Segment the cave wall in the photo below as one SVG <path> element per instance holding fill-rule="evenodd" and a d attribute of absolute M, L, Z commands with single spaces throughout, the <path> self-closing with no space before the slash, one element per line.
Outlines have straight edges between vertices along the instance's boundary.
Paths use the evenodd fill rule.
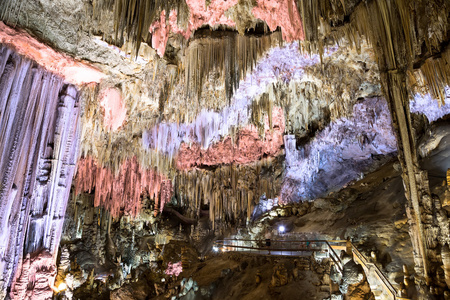
<path fill-rule="evenodd" d="M 77 158 L 79 131 L 79 95 L 75 86 L 65 83 L 62 78 L 49 72 L 34 62 L 19 55 L 9 47 L 0 46 L 0 106 L 1 156 L 0 221 L 1 225 L 0 244 L 1 298 L 5 297 L 12 283 L 11 298 L 24 299 L 26 295 L 51 295 L 52 291 L 46 281 L 52 284 L 52 274 L 55 270 L 56 257 Z"/>

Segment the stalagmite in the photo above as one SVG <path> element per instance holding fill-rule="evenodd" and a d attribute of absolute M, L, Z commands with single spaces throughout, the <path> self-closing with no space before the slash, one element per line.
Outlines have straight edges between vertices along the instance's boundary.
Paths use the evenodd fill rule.
<path fill-rule="evenodd" d="M 447 245 L 445 245 L 442 250 L 442 257 L 443 267 L 445 274 L 445 280 L 448 288 L 449 287 L 450 289 L 450 253 L 449 246 Z"/>

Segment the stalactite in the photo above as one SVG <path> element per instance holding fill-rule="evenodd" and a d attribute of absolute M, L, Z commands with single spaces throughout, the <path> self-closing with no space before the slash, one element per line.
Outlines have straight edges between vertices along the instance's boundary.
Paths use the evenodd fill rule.
<path fill-rule="evenodd" d="M 314 138 L 308 143 L 297 148 L 295 136 L 285 135 L 286 167 L 286 172 L 281 194 L 281 202 L 296 202 L 300 200 L 312 200 L 323 195 L 331 190 L 340 188 L 349 182 L 358 178 L 373 162 L 373 156 L 394 154 L 396 150 L 396 140 L 391 125 L 387 103 L 382 99 L 381 98 L 366 99 L 362 102 L 355 104 L 352 117 L 339 119 L 332 122 L 321 132 L 317 132 Z"/>
<path fill-rule="evenodd" d="M 79 161 L 77 167 L 77 172 L 74 185 L 76 194 L 83 192 L 91 192 L 95 190 L 94 206 L 102 206 L 108 210 L 111 215 L 115 218 L 119 217 L 122 213 L 133 216 L 138 216 L 141 206 L 141 195 L 145 192 L 149 194 L 151 198 L 155 200 L 155 205 L 162 211 L 164 204 L 171 200 L 171 184 L 168 183 L 166 178 L 152 169 L 143 169 L 138 162 L 137 158 L 135 157 L 122 162 L 116 173 L 111 168 L 103 167 L 93 158 L 84 158 Z"/>
<path fill-rule="evenodd" d="M 126 0 L 98 0 L 93 3 L 94 18 L 103 23 L 107 20 L 101 20 L 103 11 L 108 10 L 114 12 L 114 25 L 115 37 L 113 42 L 120 47 L 126 41 L 130 42 L 133 47 L 133 55 L 138 56 L 141 41 L 150 42 L 150 34 L 149 29 L 152 23 L 159 18 L 162 11 L 170 12 L 172 10 L 176 10 L 178 17 L 178 22 L 181 27 L 185 27 L 188 21 L 189 9 L 185 0 L 134 0 L 130 1 Z"/>
<path fill-rule="evenodd" d="M 410 107 L 411 113 L 417 113 L 426 115 L 427 119 L 431 123 L 438 120 L 447 115 L 450 114 L 450 87 L 447 86 L 444 90 L 445 94 L 443 101 L 446 105 L 442 105 L 442 100 L 440 101 L 432 97 L 430 93 L 423 95 L 418 93 L 414 95 L 413 99 L 410 103 Z"/>
<path fill-rule="evenodd" d="M 187 91 L 187 97 L 192 98 L 200 98 L 202 91 L 203 83 L 206 77 L 215 69 L 219 70 L 225 82 L 226 96 L 229 100 L 239 85 L 239 81 L 245 77 L 248 71 L 252 71 L 260 57 L 268 50 L 276 45 L 279 45 L 282 41 L 280 32 L 276 32 L 259 37 L 253 36 L 243 36 L 233 32 L 228 32 L 216 33 L 208 31 L 201 31 L 190 44 L 186 51 L 185 76 Z"/>
<path fill-rule="evenodd" d="M 0 144 L 2 154 L 0 158 L 1 179 L 0 196 L 0 257 L 1 291 L 0 298 L 3 298 L 16 270 L 20 275 L 22 255 L 42 250 L 46 250 L 55 262 L 56 252 L 59 243 L 77 155 L 79 134 L 78 129 L 78 94 L 74 86 L 63 84 L 63 80 L 34 63 L 14 53 L 10 48 L 0 46 L 0 112 Z M 32 277 L 28 284 L 32 286 L 34 281 Z"/>
<path fill-rule="evenodd" d="M 274 82 L 274 77 L 282 79 L 288 82 L 301 79 L 304 73 L 304 68 L 319 62 L 318 56 L 309 57 L 298 55 L 297 44 L 292 44 L 270 50 L 266 58 L 260 60 L 255 67 L 253 72 L 246 77 L 241 83 L 230 104 L 218 112 L 210 110 L 203 109 L 192 122 L 181 123 L 177 122 L 162 122 L 143 132 L 142 140 L 144 147 L 149 150 L 153 149 L 163 154 L 171 159 L 175 157 L 182 143 L 190 144 L 195 143 L 199 144 L 203 149 L 229 135 L 234 142 L 238 127 L 247 125 L 252 112 L 251 105 L 255 97 L 259 96 L 266 88 Z M 272 101 L 276 105 L 282 105 L 282 102 L 276 102 Z M 191 110 L 191 104 L 186 108 Z"/>
<path fill-rule="evenodd" d="M 236 135 L 236 140 L 233 144 L 231 137 L 227 137 L 203 150 L 200 145 L 196 144 L 186 145 L 188 144 L 182 144 L 177 157 L 176 165 L 179 170 L 188 169 L 197 166 L 216 166 L 222 164 L 230 164 L 234 163 L 241 164 L 246 164 L 257 161 L 264 156 L 274 156 L 280 153 L 283 143 L 283 136 L 285 128 L 283 110 L 277 106 L 273 111 L 272 118 L 263 118 L 263 126 L 264 138 L 260 138 L 258 131 L 254 126 L 248 126 L 240 130 Z M 269 124 L 269 120 L 272 120 L 273 124 Z"/>
<path fill-rule="evenodd" d="M 175 197 L 181 200 L 182 206 L 191 217 L 195 217 L 199 214 L 201 207 L 205 205 L 209 206 L 209 211 L 210 221 L 215 228 L 228 222 L 241 222 L 249 219 L 254 207 L 257 203 L 257 199 L 264 193 L 269 197 L 274 198 L 278 195 L 281 185 L 281 177 L 277 177 L 284 171 L 283 159 L 280 155 L 279 157 L 260 160 L 251 164 L 243 165 L 227 165 L 219 166 L 210 171 L 199 169 L 195 169 L 188 171 L 180 171 L 175 178 Z"/>
<path fill-rule="evenodd" d="M 447 50 L 442 52 L 439 57 L 431 57 L 425 60 L 425 62 L 414 73 L 413 84 L 410 78 L 410 83 L 413 89 L 417 87 L 414 85 L 419 85 L 419 87 L 427 87 L 427 89 L 434 98 L 440 100 L 441 105 L 445 105 L 446 101 L 449 97 L 447 96 L 448 92 L 446 90 L 450 84 L 450 46 Z"/>
<path fill-rule="evenodd" d="M 111 88 L 110 84 L 88 85 L 81 89 L 80 96 L 83 100 L 83 104 L 81 118 L 81 133 L 80 156 L 87 157 L 95 157 L 96 161 L 102 166 L 110 168 L 113 173 L 116 173 L 120 168 L 123 161 L 130 159 L 136 156 L 140 166 L 144 169 L 155 168 L 161 173 L 170 174 L 172 167 L 172 162 L 157 153 L 157 151 L 143 149 L 141 141 L 141 129 L 139 126 L 147 127 L 149 123 L 153 125 L 153 118 L 157 118 L 157 114 L 146 105 L 141 103 L 142 100 L 139 88 L 140 81 L 132 81 L 118 87 Z M 108 98 L 105 104 L 102 100 L 104 93 L 112 89 L 115 95 L 112 102 Z M 135 122 L 126 122 L 131 118 Z M 105 106 L 110 113 L 106 114 Z M 111 113 L 114 111 L 118 112 L 115 114 Z M 124 140 L 124 136 L 129 137 Z"/>

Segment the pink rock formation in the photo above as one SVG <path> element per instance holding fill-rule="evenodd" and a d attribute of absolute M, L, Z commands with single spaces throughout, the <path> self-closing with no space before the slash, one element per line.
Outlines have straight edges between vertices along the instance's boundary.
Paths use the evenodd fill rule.
<path fill-rule="evenodd" d="M 155 199 L 155 208 L 157 207 L 162 211 L 165 202 L 170 200 L 172 190 L 171 185 L 167 183 L 167 179 L 153 170 L 148 170 L 142 169 L 138 162 L 136 157 L 126 160 L 121 164 L 118 174 L 114 174 L 110 168 L 99 166 L 97 162 L 92 158 L 81 158 L 77 165 L 77 172 L 74 184 L 76 193 L 87 192 L 91 192 L 95 189 L 95 195 L 94 206 L 102 206 L 110 212 L 113 217 L 118 217 L 122 210 L 126 214 L 133 216 L 138 215 L 140 210 L 140 197 L 145 191 L 149 194 L 151 198 Z"/>
<path fill-rule="evenodd" d="M 125 104 L 122 100 L 121 94 L 119 90 L 115 88 L 107 88 L 100 93 L 100 105 L 104 108 L 105 112 L 104 123 L 106 127 L 111 129 L 114 131 L 118 129 L 122 125 L 126 118 L 126 114 L 127 110 L 126 109 Z"/>
<path fill-rule="evenodd" d="M 64 85 L 63 80 L 29 60 L 0 45 L 0 112 L 0 182 L 0 267 L 0 299 L 4 299 L 7 288 L 11 285 L 16 269 L 19 275 L 22 271 L 21 261 L 24 255 L 30 254 L 33 259 L 36 252 L 45 249 L 55 260 L 60 239 L 78 151 L 78 121 L 79 107 L 77 90 L 71 85 Z"/>
<path fill-rule="evenodd" d="M 214 144 L 207 149 L 203 150 L 199 144 L 195 143 L 190 146 L 184 143 L 181 145 L 177 159 L 177 168 L 181 170 L 186 170 L 198 166 L 209 166 L 234 163 L 241 164 L 247 164 L 259 160 L 265 155 L 270 156 L 274 156 L 278 154 L 283 144 L 283 136 L 285 127 L 283 111 L 280 107 L 273 108 L 272 118 L 273 120 L 273 128 L 269 127 L 268 116 L 265 117 L 265 136 L 264 141 L 260 139 L 257 128 L 253 126 L 249 126 L 239 131 L 234 146 L 232 143 L 231 137 L 227 137 L 223 140 Z"/>
<path fill-rule="evenodd" d="M 254 16 L 266 22 L 272 32 L 278 28 L 280 25 L 284 41 L 289 42 L 296 40 L 304 40 L 304 33 L 301 18 L 294 0 L 256 0 L 257 4 L 252 11 Z"/>
<path fill-rule="evenodd" d="M 24 300 L 32 299 L 35 300 L 42 300 L 51 299 L 53 295 L 53 291 L 51 286 L 53 286 L 56 273 L 55 259 L 51 253 L 44 251 L 32 257 L 28 254 L 22 266 L 22 269 L 17 272 L 15 281 L 12 286 L 10 295 L 11 299 Z"/>
<path fill-rule="evenodd" d="M 164 55 L 167 42 L 170 31 L 174 33 L 183 35 L 187 40 L 195 30 L 206 24 L 212 27 L 219 25 L 226 25 L 231 27 L 235 27 L 235 22 L 223 15 L 227 10 L 238 3 L 238 0 L 230 0 L 226 1 L 220 0 L 213 0 L 207 8 L 204 0 L 185 0 L 190 10 L 190 17 L 188 27 L 185 31 L 177 26 L 177 14 L 175 10 L 172 10 L 169 15 L 169 26 L 166 25 L 166 11 L 161 12 L 160 20 L 153 23 L 149 30 L 152 35 L 152 47 L 157 50 L 158 55 L 161 57 Z"/>
<path fill-rule="evenodd" d="M 63 77 L 67 82 L 79 85 L 94 82 L 98 83 L 106 75 L 91 66 L 75 60 L 69 56 L 56 52 L 53 49 L 31 37 L 28 33 L 23 30 L 9 27 L 0 21 L 0 43 L 9 45 L 11 47 L 20 54 L 35 61 L 44 68 Z"/>
<path fill-rule="evenodd" d="M 166 13 L 164 10 L 161 14 L 160 20 L 153 23 L 149 30 L 152 35 L 152 46 L 161 57 L 164 55 L 167 42 L 170 32 L 183 35 L 188 40 L 192 33 L 197 29 L 206 24 L 212 27 L 219 25 L 226 25 L 233 28 L 236 25 L 234 21 L 224 15 L 226 11 L 238 3 L 238 0 L 230 0 L 226 1 L 220 0 L 213 0 L 207 8 L 204 0 L 185 0 L 190 10 L 190 19 L 186 30 L 179 28 L 177 24 L 177 12 L 173 9 L 169 15 L 169 27 L 166 23 Z M 257 0 L 256 5 L 252 11 L 255 17 L 260 19 L 266 22 L 271 30 L 275 31 L 278 26 L 281 27 L 283 39 L 289 42 L 304 39 L 304 32 L 300 15 L 294 0 Z"/>
<path fill-rule="evenodd" d="M 161 195 L 160 200 L 158 204 L 159 207 L 155 207 L 155 215 L 157 213 L 156 209 L 160 208 L 159 209 L 159 211 L 162 212 L 166 203 L 170 202 L 172 194 L 172 189 L 173 189 L 171 180 L 163 180 L 161 183 L 161 191 L 160 189 Z"/>
<path fill-rule="evenodd" d="M 164 9 L 161 13 L 159 21 L 155 21 L 151 26 L 149 31 L 152 35 L 152 47 L 157 50 L 157 54 L 161 57 L 163 57 L 165 52 L 166 45 L 168 40 L 170 30 L 166 23 L 166 13 Z"/>
<path fill-rule="evenodd" d="M 181 274 L 183 269 L 181 260 L 180 262 L 175 263 L 169 262 L 168 265 L 167 269 L 165 270 L 165 274 L 167 275 L 174 276 L 178 277 L 180 273 Z"/>

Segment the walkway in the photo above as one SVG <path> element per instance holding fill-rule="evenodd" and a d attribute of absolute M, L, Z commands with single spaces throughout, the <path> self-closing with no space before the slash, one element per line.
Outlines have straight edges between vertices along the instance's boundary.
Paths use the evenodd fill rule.
<path fill-rule="evenodd" d="M 353 260 L 363 268 L 372 291 L 377 299 L 409 300 L 398 295 L 400 295 L 379 268 L 373 263 L 366 259 L 362 253 L 356 248 L 354 244 L 345 240 L 271 240 L 270 247 L 266 246 L 266 240 L 227 239 L 215 240 L 213 248 L 217 251 L 227 252 L 231 251 L 236 252 L 243 252 L 251 254 L 270 255 L 297 256 L 311 256 L 314 252 L 315 258 L 330 258 L 333 262 L 338 272 L 343 274 L 343 264 L 338 253 L 345 251 L 352 254 Z"/>

